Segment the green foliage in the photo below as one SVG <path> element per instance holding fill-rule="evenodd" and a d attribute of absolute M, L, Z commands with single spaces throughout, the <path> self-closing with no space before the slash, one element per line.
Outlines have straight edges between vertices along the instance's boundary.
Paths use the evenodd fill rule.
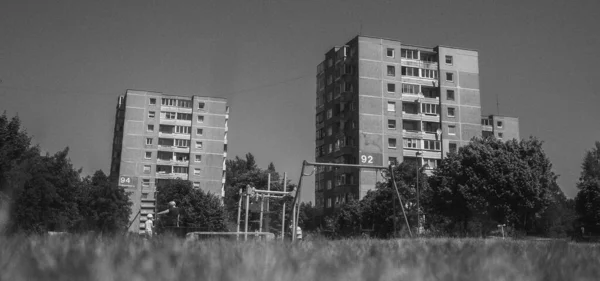
<path fill-rule="evenodd" d="M 0 232 L 44 233 L 48 231 L 99 231 L 107 233 L 113 233 L 123 229 L 127 222 L 130 211 L 128 199 L 123 190 L 109 184 L 103 172 L 99 171 L 91 178 L 81 179 L 81 170 L 75 170 L 68 156 L 68 148 L 51 155 L 47 154 L 42 156 L 39 148 L 30 146 L 30 137 L 20 127 L 20 121 L 16 116 L 9 122 L 4 113 L 0 118 L 0 197 L 3 203 L 0 217 Z M 5 202 L 11 207 L 6 208 Z"/>
<path fill-rule="evenodd" d="M 207 193 L 200 189 L 194 189 L 191 182 L 184 180 L 170 180 L 157 188 L 158 194 L 158 207 L 159 211 L 167 209 L 169 201 L 175 201 L 180 211 L 180 227 L 194 228 L 198 228 L 204 231 L 226 231 L 226 215 L 225 210 L 221 203 L 221 199 L 217 196 L 211 193 Z"/>
<path fill-rule="evenodd" d="M 92 177 L 86 177 L 83 181 L 79 193 L 78 204 L 79 202 L 79 210 L 82 217 L 78 226 L 79 230 L 113 234 L 119 232 L 125 231 L 129 222 L 129 217 L 131 213 L 131 203 L 124 189 L 118 187 L 117 185 L 110 183 L 108 178 L 102 170 L 97 170 Z"/>
<path fill-rule="evenodd" d="M 498 224 L 505 223 L 512 226 L 516 229 L 525 231 L 533 229 L 534 222 L 552 202 L 552 191 L 555 185 L 556 175 L 551 171 L 552 165 L 542 149 L 542 142 L 534 138 L 519 141 L 513 140 L 505 142 L 490 138 L 485 139 L 475 139 L 468 145 L 460 149 L 458 153 L 449 155 L 434 172 L 430 180 L 430 188 L 426 195 L 429 223 L 439 225 L 445 223 L 442 227 L 448 232 L 473 235 L 485 235 Z"/>
<path fill-rule="evenodd" d="M 600 234 L 600 142 L 596 141 L 593 149 L 586 152 L 582 165 L 582 170 L 579 182 L 576 184 L 579 190 L 575 200 L 575 207 L 579 217 L 579 224 L 585 228 L 587 233 L 591 232 L 597 235 Z"/>

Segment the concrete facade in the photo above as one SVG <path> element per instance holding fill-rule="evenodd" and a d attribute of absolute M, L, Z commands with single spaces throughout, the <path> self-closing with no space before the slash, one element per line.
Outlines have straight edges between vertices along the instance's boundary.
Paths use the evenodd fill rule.
<path fill-rule="evenodd" d="M 145 91 L 127 90 L 126 94 L 118 99 L 113 145 L 113 151 L 111 167 L 111 180 L 131 193 L 130 198 L 133 203 L 131 220 L 141 209 L 141 215 L 129 230 L 134 231 L 141 231 L 147 214 L 154 213 L 155 205 L 156 186 L 164 180 L 177 178 L 192 181 L 194 188 L 201 188 L 205 191 L 224 196 L 225 172 L 225 162 L 227 150 L 228 108 L 226 99 L 196 96 L 177 96 Z"/>
<path fill-rule="evenodd" d="M 399 162 L 408 161 L 434 169 L 445 155 L 468 143 L 473 137 L 482 137 L 481 103 L 478 56 L 478 51 L 443 46 L 425 47 L 404 44 L 397 40 L 361 36 L 357 36 L 345 44 L 332 49 L 325 54 L 325 60 L 317 66 L 316 139 L 315 157 L 317 162 L 323 162 L 385 166 L 394 161 Z M 323 215 L 330 214 L 334 209 L 352 198 L 361 199 L 383 179 L 378 171 L 366 169 L 344 168 L 318 168 L 315 174 L 315 197 L 316 205 Z M 506 137 L 518 137 L 518 118 L 503 117 L 505 127 L 496 129 Z"/>

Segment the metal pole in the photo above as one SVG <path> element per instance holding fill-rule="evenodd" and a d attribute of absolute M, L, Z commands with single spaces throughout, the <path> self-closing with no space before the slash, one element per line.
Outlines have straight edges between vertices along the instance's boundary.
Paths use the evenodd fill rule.
<path fill-rule="evenodd" d="M 417 201 L 417 227 L 418 225 L 417 231 L 417 235 L 420 235 L 421 228 L 420 211 L 420 193 L 419 180 L 421 161 L 420 162 L 418 157 L 417 159 L 416 176 L 416 181 Z M 422 158 L 422 152 L 417 152 L 416 156 L 421 156 L 421 160 Z"/>
<path fill-rule="evenodd" d="M 260 215 L 259 224 L 259 228 L 262 233 L 263 229 L 263 220 L 264 204 L 264 198 L 261 196 L 260 202 L 261 206 Z"/>
<path fill-rule="evenodd" d="M 347 167 L 362 168 L 371 169 L 382 170 L 386 170 L 389 168 L 385 166 L 369 165 L 363 165 L 347 164 L 329 163 L 325 163 L 309 162 L 305 161 L 304 160 L 303 165 L 310 166 L 322 166 L 343 167 Z"/>
<path fill-rule="evenodd" d="M 285 219 L 286 203 L 284 199 L 283 203 L 282 214 L 282 221 L 281 219 L 282 229 L 281 235 L 282 237 L 282 241 L 284 241 L 285 233 Z M 283 191 L 286 192 L 287 190 L 287 174 L 288 173 L 284 172 L 284 176 Z"/>
<path fill-rule="evenodd" d="M 237 238 L 239 241 L 239 236 L 241 220 L 241 216 L 242 198 L 243 198 L 242 194 L 242 190 L 240 187 L 239 192 L 239 196 L 238 209 L 237 226 Z"/>
<path fill-rule="evenodd" d="M 266 225 L 266 231 L 261 229 L 261 231 L 268 232 L 270 232 L 270 207 L 269 205 L 270 197 L 267 197 L 266 204 L 266 208 L 267 214 L 265 223 Z M 269 172 L 268 177 L 268 182 L 267 191 L 270 192 L 271 188 L 271 175 Z"/>
<path fill-rule="evenodd" d="M 393 184 L 397 195 L 400 203 L 407 227 L 408 227 L 409 233 L 412 239 L 412 232 L 410 228 L 410 225 L 407 218 L 402 201 L 399 193 L 397 185 L 395 181 L 394 172 L 391 165 L 390 166 L 389 171 L 390 171 Z"/>
<path fill-rule="evenodd" d="M 249 200 L 250 198 L 246 192 L 245 198 L 246 196 L 246 202 L 245 219 L 245 241 L 247 241 L 248 235 L 248 224 L 249 206 Z"/>
<path fill-rule="evenodd" d="M 300 177 L 298 185 L 296 190 L 296 194 L 294 198 L 292 212 L 293 210 L 293 214 L 292 235 L 292 241 L 295 241 L 296 237 L 297 220 L 296 213 L 296 205 L 300 203 L 299 202 L 300 198 L 299 197 L 302 181 L 304 174 L 305 167 L 308 163 L 307 161 L 303 161 Z"/>

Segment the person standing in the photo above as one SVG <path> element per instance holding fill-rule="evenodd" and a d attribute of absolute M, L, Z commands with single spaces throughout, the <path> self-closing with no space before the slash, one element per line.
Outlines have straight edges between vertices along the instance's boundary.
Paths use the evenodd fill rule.
<path fill-rule="evenodd" d="M 153 235 L 153 227 L 154 229 L 153 220 L 153 215 L 152 214 L 148 214 L 145 223 L 145 234 L 148 239 L 151 239 Z"/>
<path fill-rule="evenodd" d="M 179 223 L 180 215 L 179 210 L 176 206 L 176 204 L 174 201 L 170 201 L 169 204 L 169 208 L 166 210 L 157 213 L 157 215 L 165 215 L 165 220 L 160 219 L 162 220 L 164 224 L 160 224 L 169 230 L 172 234 L 175 234 L 175 228 L 179 228 Z"/>

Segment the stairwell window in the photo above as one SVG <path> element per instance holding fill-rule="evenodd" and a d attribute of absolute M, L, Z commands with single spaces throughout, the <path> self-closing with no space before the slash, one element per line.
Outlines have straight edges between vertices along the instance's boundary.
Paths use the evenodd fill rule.
<path fill-rule="evenodd" d="M 396 120 L 391 119 L 389 120 L 388 121 L 388 129 L 390 129 L 395 130 L 396 128 Z"/>
<path fill-rule="evenodd" d="M 395 84 L 391 83 L 388 83 L 387 85 L 387 89 L 388 93 L 394 93 L 395 91 Z"/>
<path fill-rule="evenodd" d="M 446 55 L 445 58 L 445 63 L 449 65 L 452 65 L 453 63 L 453 57 L 448 55 Z"/>
<path fill-rule="evenodd" d="M 202 155 L 195 155 L 195 162 L 201 162 L 202 158 Z"/>
<path fill-rule="evenodd" d="M 453 73 L 446 73 L 446 81 L 452 82 L 454 81 L 454 77 Z"/>
<path fill-rule="evenodd" d="M 388 147 L 391 148 L 396 148 L 396 139 L 394 138 L 389 138 L 388 141 Z"/>
<path fill-rule="evenodd" d="M 395 76 L 395 66 L 389 65 L 387 67 L 387 76 L 391 76 L 391 77 Z"/>
<path fill-rule="evenodd" d="M 149 111 L 148 114 L 148 118 L 155 118 L 155 111 Z"/>
<path fill-rule="evenodd" d="M 447 100 L 450 100 L 454 101 L 455 99 L 455 94 L 454 90 L 447 90 Z"/>
<path fill-rule="evenodd" d="M 456 135 L 456 126 L 454 125 L 449 125 L 448 128 L 448 134 L 451 135 Z"/>
<path fill-rule="evenodd" d="M 447 109 L 447 117 L 455 117 L 455 108 L 449 107 Z"/>
<path fill-rule="evenodd" d="M 199 136 L 202 136 L 203 134 L 203 129 L 199 128 L 197 128 L 197 132 L 195 133 Z"/>
<path fill-rule="evenodd" d="M 150 105 L 156 105 L 156 98 L 150 98 L 149 101 Z"/>
<path fill-rule="evenodd" d="M 196 144 L 195 148 L 196 147 L 198 149 L 202 149 L 203 147 L 203 143 L 201 141 L 197 141 Z"/>
<path fill-rule="evenodd" d="M 147 131 L 149 132 L 153 132 L 154 130 L 154 126 L 153 124 L 149 124 L 148 126 L 147 124 Z"/>
<path fill-rule="evenodd" d="M 198 117 L 197 115 L 197 119 L 198 123 L 204 123 L 204 116 L 199 115 Z"/>
<path fill-rule="evenodd" d="M 392 48 L 387 48 L 387 49 L 386 53 L 387 57 L 394 58 L 395 56 L 395 50 Z"/>
<path fill-rule="evenodd" d="M 153 138 L 146 138 L 146 145 L 152 145 L 153 141 Z"/>
<path fill-rule="evenodd" d="M 388 102 L 387 111 L 390 112 L 395 112 L 396 110 L 396 103 L 394 102 Z"/>
<path fill-rule="evenodd" d="M 149 174 L 151 170 L 151 166 L 149 165 L 144 165 L 143 169 L 143 173 L 145 174 Z"/>
<path fill-rule="evenodd" d="M 149 187 L 150 185 L 150 179 L 143 179 L 142 182 L 142 186 L 145 187 Z"/>
<path fill-rule="evenodd" d="M 205 103 L 203 102 L 199 102 L 198 105 L 198 109 L 200 110 L 204 110 L 205 106 Z"/>

